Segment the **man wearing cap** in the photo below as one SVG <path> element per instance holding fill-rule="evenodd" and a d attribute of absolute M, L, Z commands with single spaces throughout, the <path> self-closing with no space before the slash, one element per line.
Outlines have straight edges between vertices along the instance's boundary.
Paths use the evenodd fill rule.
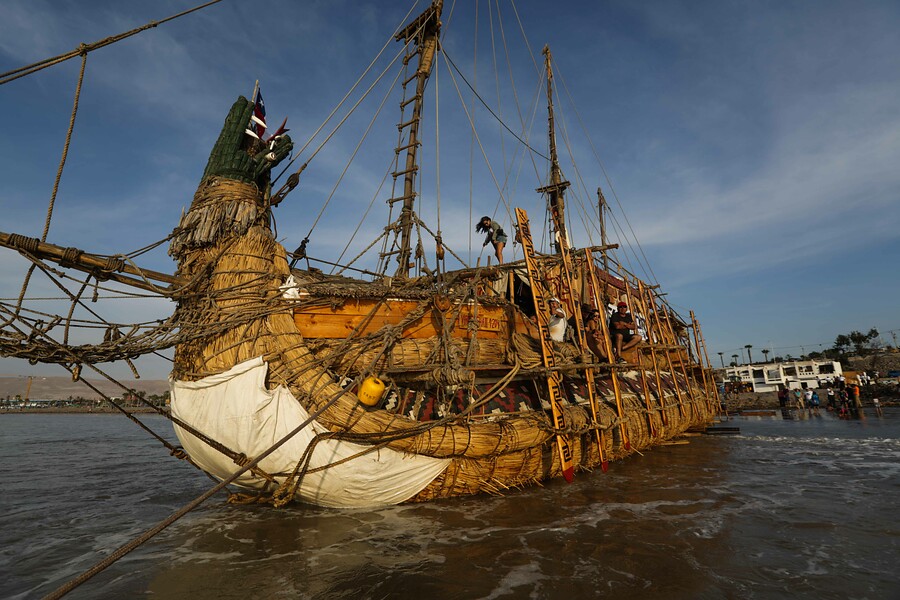
<path fill-rule="evenodd" d="M 613 345 L 614 354 L 617 358 L 617 362 L 624 363 L 625 359 L 621 357 L 622 352 L 634 347 L 643 339 L 636 332 L 637 327 L 632 316 L 628 311 L 626 302 L 620 301 L 617 305 L 617 311 L 609 318 L 608 325 Z"/>
<path fill-rule="evenodd" d="M 557 342 L 564 342 L 567 328 L 566 313 L 561 304 L 558 298 L 554 297 L 549 299 L 548 303 L 549 309 L 549 321 L 548 328 L 551 339 Z"/>

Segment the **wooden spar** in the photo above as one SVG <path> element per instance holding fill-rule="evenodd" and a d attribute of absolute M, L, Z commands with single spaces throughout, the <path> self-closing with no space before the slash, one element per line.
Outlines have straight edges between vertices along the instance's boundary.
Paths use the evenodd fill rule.
<path fill-rule="evenodd" d="M 406 159 L 403 174 L 404 179 L 403 196 L 403 206 L 400 217 L 400 244 L 396 277 L 406 279 L 409 274 L 409 262 L 412 254 L 411 245 L 415 191 L 415 178 L 417 169 L 418 130 L 421 118 L 425 85 L 431 73 L 437 48 L 443 0 L 433 0 L 432 5 L 398 34 L 395 39 L 406 42 L 414 36 L 418 49 L 419 60 L 415 76 L 416 87 L 411 118 L 400 127 L 408 127 L 408 135 L 406 141 Z"/>
<path fill-rule="evenodd" d="M 585 339 L 583 317 L 581 310 L 580 302 L 576 303 L 574 299 L 572 277 L 572 267 L 567 240 L 561 237 L 561 246 L 564 265 L 564 276 L 563 281 L 567 288 L 569 297 L 572 301 L 572 310 L 576 320 L 575 333 L 576 343 L 582 356 L 582 362 L 588 362 L 583 358 L 591 354 Z M 603 449 L 603 440 L 598 419 L 598 407 L 594 374 L 593 368 L 589 366 L 584 369 L 584 373 L 591 411 L 591 417 L 601 463 L 601 468 L 605 473 L 608 469 L 608 463 L 605 459 Z M 588 267 L 592 269 L 593 267 L 590 251 L 587 251 Z"/>
<path fill-rule="evenodd" d="M 648 429 L 651 437 L 656 437 L 656 432 L 654 426 L 652 417 L 653 409 L 650 400 L 649 386 L 646 380 L 646 373 L 644 365 L 644 357 L 639 347 L 636 351 L 638 366 L 647 414 Z M 626 296 L 629 307 L 634 312 L 636 308 L 631 293 L 631 287 L 627 276 L 623 276 L 623 281 L 625 285 Z"/>
<path fill-rule="evenodd" d="M 718 387 L 716 384 L 714 374 L 714 369 L 711 365 L 706 344 L 705 339 L 702 333 L 702 329 L 698 321 L 695 321 L 696 331 L 702 347 L 706 363 L 706 367 L 709 371 L 710 387 L 709 397 L 716 402 L 715 412 L 720 412 L 721 402 L 718 393 Z"/>
<path fill-rule="evenodd" d="M 597 189 L 598 201 L 598 208 L 599 222 L 601 237 L 601 244 L 605 246 L 607 245 L 607 241 L 605 221 L 605 207 L 606 203 L 605 198 L 599 185 Z M 604 271 L 609 272 L 608 255 L 607 251 L 603 250 L 601 253 L 603 267 Z"/>
<path fill-rule="evenodd" d="M 596 298 L 599 305 L 603 307 L 602 314 L 601 323 L 607 354 L 607 360 L 612 361 L 613 353 L 613 347 L 607 321 L 608 317 L 606 307 L 600 289 L 596 274 L 596 270 L 591 261 L 590 268 L 590 283 L 594 297 Z M 630 450 L 630 444 L 625 423 L 620 384 L 618 380 L 617 367 L 613 364 L 610 372 L 610 376 L 613 387 L 616 402 L 617 414 L 620 425 L 620 431 L 622 438 L 624 447 Z"/>
<path fill-rule="evenodd" d="M 645 298 L 645 288 L 642 281 L 638 280 L 638 290 L 639 302 L 647 323 L 647 332 L 648 336 L 647 343 L 651 353 L 651 358 L 654 368 L 658 402 L 660 406 L 662 422 L 664 426 L 668 426 L 668 417 L 665 402 L 665 394 L 662 385 L 658 359 L 656 353 L 656 343 L 653 338 L 654 332 L 659 340 L 658 333 L 653 331 L 651 320 Z"/>
<path fill-rule="evenodd" d="M 550 185 L 543 189 L 550 195 L 550 215 L 557 234 L 556 247 L 562 259 L 563 265 L 563 275 L 562 282 L 569 300 L 571 313 L 575 318 L 575 336 L 576 344 L 582 356 L 582 362 L 589 362 L 583 359 L 591 353 L 585 341 L 583 317 L 580 302 L 575 300 L 574 289 L 572 279 L 573 267 L 564 219 L 564 192 L 570 182 L 563 181 L 556 150 L 552 98 L 552 68 L 549 48 L 545 46 L 544 51 L 547 71 L 549 126 L 549 141 L 551 165 L 551 174 Z M 605 460 L 603 449 L 603 440 L 598 419 L 599 410 L 596 395 L 594 372 L 591 367 L 585 367 L 584 374 L 589 400 L 593 428 L 603 471 L 607 471 L 609 462 Z M 585 250 L 589 268 L 593 268 L 590 251 Z"/>
<path fill-rule="evenodd" d="M 688 356 L 678 356 L 678 360 L 684 379 L 687 390 L 692 412 L 695 416 L 698 412 L 696 404 L 696 400 L 694 392 L 690 382 L 685 363 Z M 664 309 L 663 313 L 666 325 L 666 329 L 669 335 L 669 343 L 674 346 L 679 346 L 670 318 L 669 309 Z M 673 371 L 673 379 L 676 378 Z"/>
<path fill-rule="evenodd" d="M 141 269 L 123 261 L 115 261 L 114 269 L 110 271 L 111 263 L 110 259 L 85 252 L 75 248 L 66 248 L 15 234 L 0 232 L 0 246 L 10 248 L 38 258 L 48 260 L 66 267 L 88 273 L 99 279 L 110 279 L 134 287 L 153 292 L 166 291 L 187 285 L 189 280 L 171 275 L 146 269 Z M 125 273 L 169 284 L 169 287 L 161 288 L 143 280 L 124 276 L 119 273 Z"/>
<path fill-rule="evenodd" d="M 659 318 L 655 301 L 650 290 L 646 290 L 649 310 L 656 324 L 657 331 L 663 344 L 663 350 L 673 382 L 674 389 L 676 393 L 677 403 L 680 415 L 684 418 L 685 416 L 683 397 L 675 373 L 673 363 L 671 357 L 671 351 L 668 340 Z"/>
<path fill-rule="evenodd" d="M 527 213 L 519 208 L 515 209 L 519 233 L 525 259 L 535 309 L 544 366 L 548 369 L 553 369 L 556 365 L 551 345 L 552 341 L 549 335 L 549 313 L 543 284 L 541 279 L 537 256 L 532 241 Z M 548 394 L 555 431 L 555 435 L 562 473 L 567 482 L 574 480 L 574 464 L 571 446 L 565 433 L 566 426 L 565 415 L 560 400 L 563 391 L 561 385 L 561 376 L 558 371 L 550 370 L 547 376 Z"/>
<path fill-rule="evenodd" d="M 699 334 L 699 326 L 693 310 L 689 311 L 691 320 L 698 365 L 700 369 L 703 382 L 703 387 L 706 397 L 707 408 L 711 410 L 712 408 L 710 404 L 711 395 L 706 370 L 703 363 L 703 356 L 701 353 Z"/>
<path fill-rule="evenodd" d="M 540 193 L 548 193 L 548 205 L 557 234 L 557 239 L 555 243 L 556 251 L 561 254 L 561 239 L 567 239 L 565 223 L 565 210 L 564 191 L 571 183 L 563 180 L 557 157 L 553 103 L 552 83 L 553 79 L 551 54 L 548 46 L 544 46 L 543 53 L 545 57 L 545 65 L 547 76 L 548 127 L 549 131 L 549 149 L 551 164 L 550 181 L 548 185 L 536 190 Z"/>
<path fill-rule="evenodd" d="M 592 424 L 599 426 L 598 407 L 596 399 L 596 393 L 594 375 L 592 368 L 585 371 L 586 380 L 589 380 L 588 388 L 590 397 L 590 403 L 592 414 Z M 605 458 L 604 449 L 603 431 L 598 427 L 595 431 L 597 436 L 598 448 L 602 471 L 607 473 L 608 467 L 608 460 Z M 593 273 L 594 265 L 591 250 L 588 248 L 584 249 L 586 265 L 589 270 Z M 605 312 L 602 308 L 601 299 L 594 294 L 595 306 L 604 316 L 600 319 L 605 318 Z M 583 321 L 579 326 L 583 337 Z"/>
<path fill-rule="evenodd" d="M 698 321 L 698 329 L 700 338 L 703 348 L 707 366 L 709 370 L 712 391 L 711 396 L 713 400 L 716 404 L 715 409 L 716 413 L 720 412 L 722 404 L 719 395 L 719 389 L 714 376 L 715 370 L 711 365 L 705 340 L 703 333 Z"/>

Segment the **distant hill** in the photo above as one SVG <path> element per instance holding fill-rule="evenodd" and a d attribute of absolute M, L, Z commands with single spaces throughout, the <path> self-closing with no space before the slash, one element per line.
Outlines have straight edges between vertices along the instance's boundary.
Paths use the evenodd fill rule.
<path fill-rule="evenodd" d="M 70 377 L 44 377 L 34 376 L 29 396 L 30 399 L 64 400 L 70 397 L 81 397 L 87 399 L 102 399 L 99 395 L 80 381 L 74 383 Z M 23 398 L 27 387 L 28 378 L 24 376 L 0 376 L 0 398 L 5 400 L 8 396 L 13 399 L 19 393 Z M 122 384 L 127 388 L 145 392 L 147 396 L 154 395 L 161 395 L 169 390 L 168 380 L 121 380 Z M 110 397 L 121 397 L 124 391 L 118 386 L 106 380 L 86 379 L 93 385 Z"/>

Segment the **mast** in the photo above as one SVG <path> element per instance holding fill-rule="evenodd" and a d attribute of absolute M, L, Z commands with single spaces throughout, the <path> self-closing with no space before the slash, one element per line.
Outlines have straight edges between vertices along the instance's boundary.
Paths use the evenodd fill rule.
<path fill-rule="evenodd" d="M 604 248 L 601 253 L 604 271 L 609 272 L 608 255 L 606 248 L 608 244 L 606 232 L 605 219 L 606 202 L 604 196 L 600 187 L 597 188 L 598 202 L 599 223 L 601 236 L 601 244 Z"/>
<path fill-rule="evenodd" d="M 443 0 L 433 0 L 432 5 L 397 34 L 395 40 L 406 42 L 414 38 L 419 59 L 416 73 L 404 83 L 404 87 L 414 79 L 416 83 L 412 114 L 409 120 L 399 125 L 399 129 L 408 128 L 408 134 L 405 145 L 397 149 L 398 154 L 406 149 L 406 159 L 404 169 L 394 174 L 395 177 L 404 175 L 403 196 L 393 199 L 403 201 L 399 222 L 400 228 L 400 244 L 396 277 L 407 278 L 410 270 L 411 246 L 415 192 L 415 178 L 418 170 L 417 159 L 417 150 L 420 143 L 418 139 L 418 131 L 421 118 L 425 85 L 432 69 L 441 25 L 440 20 Z"/>
<path fill-rule="evenodd" d="M 570 182 L 563 180 L 557 154 L 553 102 L 553 85 L 552 60 L 549 46 L 544 46 L 542 53 L 545 58 L 545 66 L 547 74 L 547 98 L 548 114 L 549 148 L 551 163 L 550 184 L 537 189 L 538 193 L 548 193 L 548 208 L 552 217 L 551 222 L 555 224 L 557 229 L 557 238 L 554 244 L 557 253 L 561 252 L 561 240 L 567 239 L 565 223 L 565 208 L 564 193 Z"/>

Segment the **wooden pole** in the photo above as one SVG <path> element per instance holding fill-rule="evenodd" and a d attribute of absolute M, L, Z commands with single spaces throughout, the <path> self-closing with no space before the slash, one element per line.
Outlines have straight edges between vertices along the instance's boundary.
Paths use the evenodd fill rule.
<path fill-rule="evenodd" d="M 717 413 L 721 411 L 721 398 L 720 398 L 714 375 L 714 369 L 712 366 L 709 358 L 707 346 L 699 322 L 697 324 L 698 333 L 702 346 L 707 366 L 710 372 L 710 378 L 712 386 L 712 391 L 711 396 L 716 404 L 716 408 L 715 412 Z"/>
<path fill-rule="evenodd" d="M 574 480 L 574 464 L 572 452 L 565 430 L 566 426 L 565 415 L 560 400 L 563 392 L 561 385 L 561 373 L 553 369 L 557 364 L 552 351 L 552 341 L 549 334 L 549 314 L 537 256 L 532 241 L 527 213 L 519 207 L 515 211 L 534 303 L 544 366 L 548 369 L 547 381 L 548 393 L 554 427 L 556 431 L 555 436 L 562 473 L 567 482 Z"/>
<path fill-rule="evenodd" d="M 687 388 L 690 404 L 695 417 L 698 413 L 695 396 L 685 365 L 686 357 L 678 356 L 678 360 Z M 673 326 L 672 326 L 668 308 L 664 306 L 663 311 L 664 318 L 669 337 L 669 342 L 674 346 L 679 346 L 678 341 L 675 335 Z M 673 380 L 676 374 L 673 371 Z"/>
<path fill-rule="evenodd" d="M 692 324 L 697 360 L 701 372 L 706 399 L 707 409 L 711 411 L 712 409 L 710 388 L 707 376 L 707 371 L 703 363 L 703 355 L 700 342 L 699 333 L 699 324 L 697 321 L 694 311 L 690 310 L 689 312 Z"/>
<path fill-rule="evenodd" d="M 601 243 L 604 247 L 608 245 L 605 222 L 605 207 L 606 203 L 605 198 L 599 185 L 597 189 L 598 201 L 598 206 L 599 222 L 601 237 Z M 604 249 L 602 252 L 602 262 L 604 271 L 609 272 L 608 252 Z"/>
<path fill-rule="evenodd" d="M 672 378 L 674 390 L 675 390 L 679 412 L 681 417 L 685 417 L 684 404 L 682 394 L 677 379 L 671 357 L 671 348 L 664 329 L 662 326 L 658 313 L 656 303 L 651 290 L 647 290 L 649 308 L 655 322 L 663 344 L 663 351 L 669 368 L 669 372 Z"/>
<path fill-rule="evenodd" d="M 602 433 L 596 396 L 596 389 L 593 369 L 587 369 L 585 373 L 589 392 L 592 415 L 592 423 L 596 428 L 598 448 L 601 462 L 601 468 L 605 473 L 608 469 L 608 462 L 605 457 L 604 452 L 604 442 Z M 590 249 L 585 249 L 586 267 L 592 275 L 589 281 L 593 282 L 593 275 L 595 267 Z M 594 308 L 601 309 L 601 301 L 599 297 L 592 293 L 597 306 Z M 586 342 L 579 342 L 582 348 L 582 353 L 584 353 L 586 348 L 589 353 Z M 583 319 L 579 326 L 583 339 Z M 600 310 L 603 314 L 605 319 L 605 310 Z"/>
<path fill-rule="evenodd" d="M 652 417 L 653 409 L 650 400 L 650 394 L 645 371 L 643 354 L 640 348 L 635 348 L 642 389 L 644 397 L 647 414 L 648 427 L 651 438 L 656 437 L 656 433 Z M 636 305 L 631 294 L 631 285 L 629 284 L 628 277 L 623 277 L 628 305 L 632 311 L 633 318 L 636 311 Z M 642 315 L 647 323 L 647 317 L 642 310 Z"/>
<path fill-rule="evenodd" d="M 190 280 L 147 269 L 142 269 L 125 262 L 117 264 L 114 271 L 109 271 L 110 259 L 101 256 L 87 253 L 75 248 L 66 248 L 15 234 L 0 232 L 0 246 L 10 248 L 41 259 L 49 260 L 55 263 L 91 274 L 100 279 L 111 279 L 121 283 L 149 291 L 160 292 L 160 288 L 142 279 L 135 279 L 118 274 L 126 273 L 148 279 L 168 283 L 169 287 L 162 289 L 167 291 L 175 287 L 182 287 L 188 284 Z"/>
<path fill-rule="evenodd" d="M 607 322 L 608 317 L 606 307 L 603 301 L 596 275 L 595 269 L 591 268 L 590 273 L 592 290 L 595 297 L 603 308 L 602 312 L 601 325 L 607 352 L 607 360 L 612 361 L 613 349 L 612 342 Z M 620 427 L 620 431 L 625 449 L 630 449 L 630 444 L 625 423 L 624 413 L 622 403 L 621 391 L 617 373 L 618 366 L 614 364 L 610 364 L 610 376 L 613 387 Z"/>
<path fill-rule="evenodd" d="M 646 293 L 646 289 L 642 282 L 638 279 L 638 294 L 643 313 L 647 322 L 648 344 L 655 373 L 657 396 L 661 411 L 661 419 L 664 426 L 668 426 L 668 420 L 667 409 L 665 401 L 665 392 L 662 385 L 659 367 L 659 361 L 656 352 L 656 347 L 659 339 L 659 333 L 653 330 L 651 317 L 649 313 L 645 297 Z M 655 334 L 656 340 L 652 339 Z"/>

